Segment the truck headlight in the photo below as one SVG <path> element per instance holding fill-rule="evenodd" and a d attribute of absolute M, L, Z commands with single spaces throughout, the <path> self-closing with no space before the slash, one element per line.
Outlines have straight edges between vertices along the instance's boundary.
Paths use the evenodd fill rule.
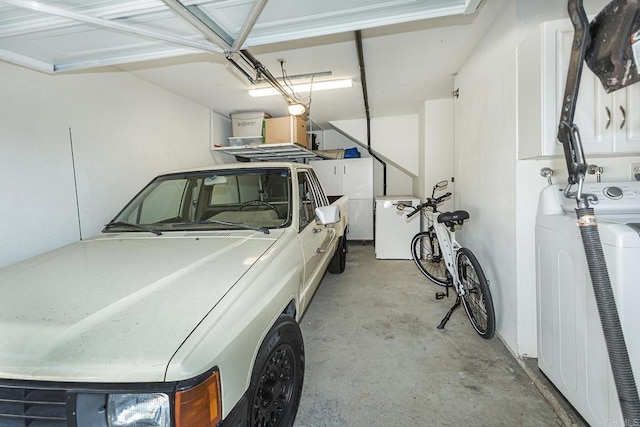
<path fill-rule="evenodd" d="M 171 423 L 170 401 L 168 395 L 164 393 L 149 393 L 147 394 L 110 394 L 108 398 L 108 426 L 113 427 L 134 427 L 138 426 L 161 427 L 169 427 Z"/>

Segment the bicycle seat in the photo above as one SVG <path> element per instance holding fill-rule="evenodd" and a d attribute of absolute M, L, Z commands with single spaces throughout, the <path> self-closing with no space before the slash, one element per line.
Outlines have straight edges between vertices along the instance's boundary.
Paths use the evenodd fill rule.
<path fill-rule="evenodd" d="M 437 219 L 437 223 L 444 223 L 448 225 L 453 222 L 457 222 L 458 224 L 462 224 L 464 220 L 469 219 L 469 212 L 462 210 L 457 210 L 452 212 L 445 212 L 440 214 Z"/>

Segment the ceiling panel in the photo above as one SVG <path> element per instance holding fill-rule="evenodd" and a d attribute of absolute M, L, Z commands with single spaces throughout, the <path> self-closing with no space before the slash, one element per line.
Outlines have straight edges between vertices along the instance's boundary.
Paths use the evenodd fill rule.
<path fill-rule="evenodd" d="M 11 55 L 1 55 L 6 52 L 51 65 L 54 71 L 61 71 L 130 62 L 141 59 L 163 58 L 173 55 L 182 55 L 199 51 L 221 51 L 227 46 L 213 46 L 197 31 L 179 17 L 160 0 L 104 0 L 100 1 L 58 0 L 25 1 L 21 0 L 0 0 L 0 59 L 12 61 Z M 436 17 L 463 13 L 472 7 L 469 0 L 327 0 L 321 1 L 269 0 L 245 42 L 245 46 L 254 46 L 369 28 Z M 201 10 L 220 28 L 235 40 L 255 3 L 250 0 L 182 0 L 182 6 Z"/>
<path fill-rule="evenodd" d="M 385 1 L 369 0 L 332 0 L 301 2 L 294 0 L 282 0 L 268 2 L 246 43 L 249 45 L 257 45 L 359 30 L 388 25 L 464 13 L 466 7 L 465 0 L 389 0 Z"/>

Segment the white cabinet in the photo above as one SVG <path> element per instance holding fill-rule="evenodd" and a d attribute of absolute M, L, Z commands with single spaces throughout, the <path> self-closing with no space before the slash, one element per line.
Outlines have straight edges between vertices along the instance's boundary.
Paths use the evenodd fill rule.
<path fill-rule="evenodd" d="M 585 154 L 624 154 L 640 152 L 640 87 L 636 85 L 608 94 L 604 90 L 599 80 L 584 63 L 574 121 L 578 125 Z M 557 134 L 573 37 L 573 26 L 569 20 L 558 20 L 543 23 L 542 32 L 543 60 L 542 97 L 543 114 L 542 121 L 543 131 L 541 156 L 550 156 L 563 155 L 563 147 L 557 140 Z"/>
<path fill-rule="evenodd" d="M 328 196 L 346 195 L 350 198 L 355 199 L 373 198 L 373 158 L 362 158 L 314 161 L 310 163 L 314 169 Z"/>
<path fill-rule="evenodd" d="M 349 228 L 348 239 L 353 240 L 373 240 L 373 158 L 357 158 L 355 159 L 327 160 L 315 161 L 310 162 L 314 169 L 325 191 L 328 196 L 347 195 L 349 199 Z"/>
<path fill-rule="evenodd" d="M 310 164 L 315 171 L 316 175 L 320 181 L 327 196 L 332 196 L 343 195 L 341 191 L 340 178 L 338 171 L 340 161 L 326 160 L 320 161 L 311 161 Z"/>

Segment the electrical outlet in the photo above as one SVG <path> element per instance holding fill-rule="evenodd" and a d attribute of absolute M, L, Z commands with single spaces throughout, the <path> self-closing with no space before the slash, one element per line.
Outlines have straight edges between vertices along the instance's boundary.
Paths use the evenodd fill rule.
<path fill-rule="evenodd" d="M 636 174 L 640 174 L 640 163 L 631 163 L 630 166 L 630 178 L 632 181 L 637 180 L 636 178 Z"/>

